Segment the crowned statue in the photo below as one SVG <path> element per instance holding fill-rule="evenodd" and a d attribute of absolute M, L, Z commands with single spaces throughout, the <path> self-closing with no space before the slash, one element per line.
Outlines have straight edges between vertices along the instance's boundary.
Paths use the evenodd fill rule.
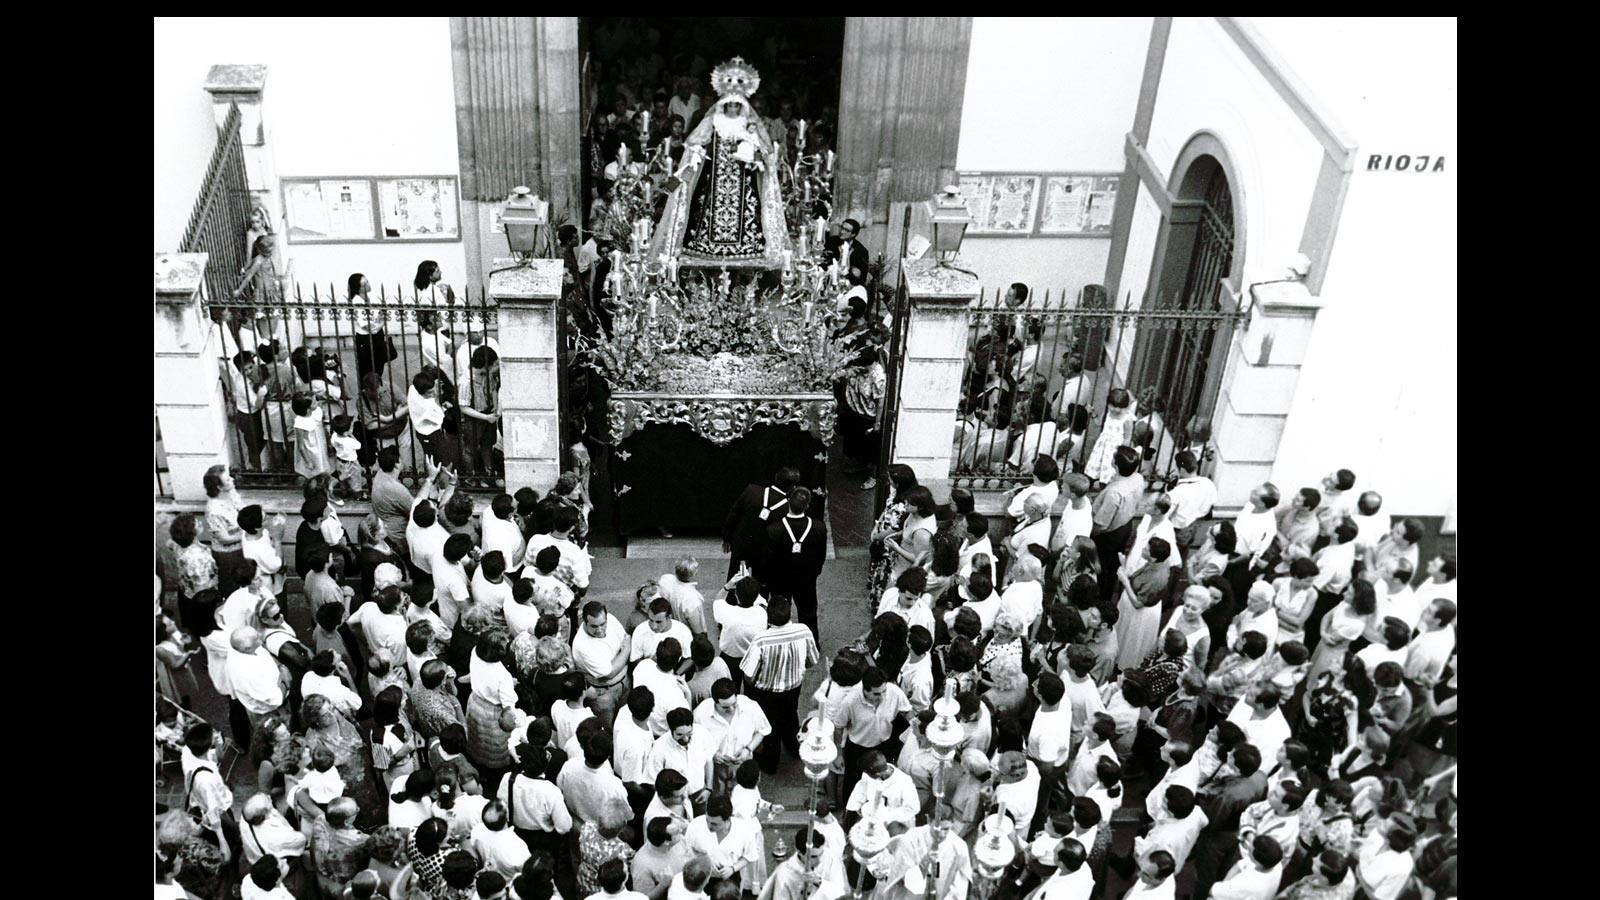
<path fill-rule="evenodd" d="M 741 58 L 737 57 L 713 69 L 710 81 L 719 99 L 685 141 L 685 153 L 670 185 L 672 192 L 652 242 L 651 255 L 681 256 L 690 261 L 723 262 L 766 260 L 774 263 L 789 244 L 778 175 L 780 153 L 747 100 L 761 85 L 758 72 Z"/>

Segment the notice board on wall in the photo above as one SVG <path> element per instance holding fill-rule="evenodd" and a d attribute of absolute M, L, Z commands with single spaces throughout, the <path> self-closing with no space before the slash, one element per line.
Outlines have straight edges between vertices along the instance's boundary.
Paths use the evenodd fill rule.
<path fill-rule="evenodd" d="M 1105 173 L 960 173 L 957 185 L 973 217 L 967 233 L 976 236 L 1072 237 L 1110 237 L 1120 175 Z"/>
<path fill-rule="evenodd" d="M 336 243 L 460 241 L 460 219 L 457 181 L 454 176 L 361 177 L 298 177 L 281 179 L 289 242 L 301 244 Z"/>

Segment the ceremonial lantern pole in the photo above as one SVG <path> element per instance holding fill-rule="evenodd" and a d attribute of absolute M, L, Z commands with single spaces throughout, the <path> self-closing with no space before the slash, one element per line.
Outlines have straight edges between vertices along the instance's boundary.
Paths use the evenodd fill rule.
<path fill-rule="evenodd" d="M 806 873 L 810 874 L 812 869 L 811 850 L 814 839 L 816 824 L 816 803 L 822 780 L 826 778 L 838 753 L 829 733 L 830 729 L 820 714 L 808 722 L 806 738 L 801 742 L 799 755 L 804 765 L 804 772 L 809 784 L 807 802 L 807 828 L 806 845 L 798 851 L 805 854 L 804 858 Z"/>
<path fill-rule="evenodd" d="M 853 889 L 854 900 L 862 900 L 865 876 L 871 861 L 879 856 L 889 845 L 891 837 L 881 820 L 885 796 L 881 792 L 870 810 L 864 810 L 863 818 L 850 830 L 849 841 L 853 850 L 853 857 L 859 866 Z"/>
<path fill-rule="evenodd" d="M 929 875 L 927 882 L 926 895 L 930 900 L 936 896 L 943 836 L 943 800 L 946 788 L 946 771 L 958 747 L 966 737 L 965 729 L 957 719 L 960 707 L 955 697 L 955 683 L 947 678 L 944 695 L 932 705 L 936 718 L 926 726 L 925 735 L 935 751 L 938 761 L 933 780 L 934 814 L 930 829 L 933 835 L 933 844 L 927 864 Z"/>
<path fill-rule="evenodd" d="M 973 886 L 973 894 L 981 900 L 991 897 L 995 893 L 1000 880 L 1016 857 L 1016 847 L 1014 839 L 1015 822 L 1006 814 L 1005 803 L 1000 801 L 997 813 L 986 818 L 980 827 L 981 835 L 974 845 L 973 852 L 976 872 L 979 877 Z"/>

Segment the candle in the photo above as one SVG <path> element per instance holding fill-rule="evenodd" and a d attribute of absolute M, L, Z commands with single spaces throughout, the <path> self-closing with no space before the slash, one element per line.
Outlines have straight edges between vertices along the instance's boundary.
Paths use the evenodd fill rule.
<path fill-rule="evenodd" d="M 803 193 L 803 198 L 805 203 L 809 204 L 811 200 L 811 187 L 809 178 L 804 182 Z"/>
<path fill-rule="evenodd" d="M 641 131 L 642 135 L 641 140 L 642 145 L 647 145 L 650 133 L 649 126 L 650 115 L 648 110 L 641 112 Z"/>
<path fill-rule="evenodd" d="M 657 297 L 651 296 L 647 302 L 648 314 L 649 319 L 653 320 L 657 318 L 657 308 L 658 302 Z"/>
<path fill-rule="evenodd" d="M 804 119 L 800 119 L 798 123 L 798 146 L 802 151 L 805 145 L 806 122 Z"/>
<path fill-rule="evenodd" d="M 628 156 L 629 154 L 627 145 L 624 143 L 618 147 L 617 161 L 621 167 L 626 167 L 628 163 Z"/>
<path fill-rule="evenodd" d="M 809 255 L 807 242 L 808 236 L 807 232 L 802 230 L 799 235 L 799 252 L 802 258 L 803 258 Z"/>
<path fill-rule="evenodd" d="M 613 274 L 620 274 L 622 263 L 622 251 L 619 249 L 614 249 L 612 253 L 611 267 Z"/>
<path fill-rule="evenodd" d="M 815 219 L 816 237 L 816 243 L 820 246 L 825 244 L 826 226 L 826 220 L 820 216 Z"/>
<path fill-rule="evenodd" d="M 803 303 L 804 318 L 805 325 L 809 328 L 813 321 L 815 302 L 808 300 Z"/>
<path fill-rule="evenodd" d="M 826 151 L 826 173 L 831 175 L 834 163 L 835 153 L 831 150 Z"/>
<path fill-rule="evenodd" d="M 793 251 L 786 249 L 781 252 L 782 266 L 786 272 L 792 268 L 793 256 Z"/>
<path fill-rule="evenodd" d="M 651 180 L 647 177 L 644 182 L 644 197 L 647 203 L 651 202 L 653 184 Z"/>

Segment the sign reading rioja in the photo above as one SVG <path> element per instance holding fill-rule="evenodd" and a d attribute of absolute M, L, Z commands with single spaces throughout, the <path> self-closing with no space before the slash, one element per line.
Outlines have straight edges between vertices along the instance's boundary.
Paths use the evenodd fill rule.
<path fill-rule="evenodd" d="M 1440 172 L 1444 170 L 1445 156 L 1413 155 L 1403 154 L 1393 155 L 1373 154 L 1368 157 L 1366 171 L 1399 171 L 1422 172 Z"/>

